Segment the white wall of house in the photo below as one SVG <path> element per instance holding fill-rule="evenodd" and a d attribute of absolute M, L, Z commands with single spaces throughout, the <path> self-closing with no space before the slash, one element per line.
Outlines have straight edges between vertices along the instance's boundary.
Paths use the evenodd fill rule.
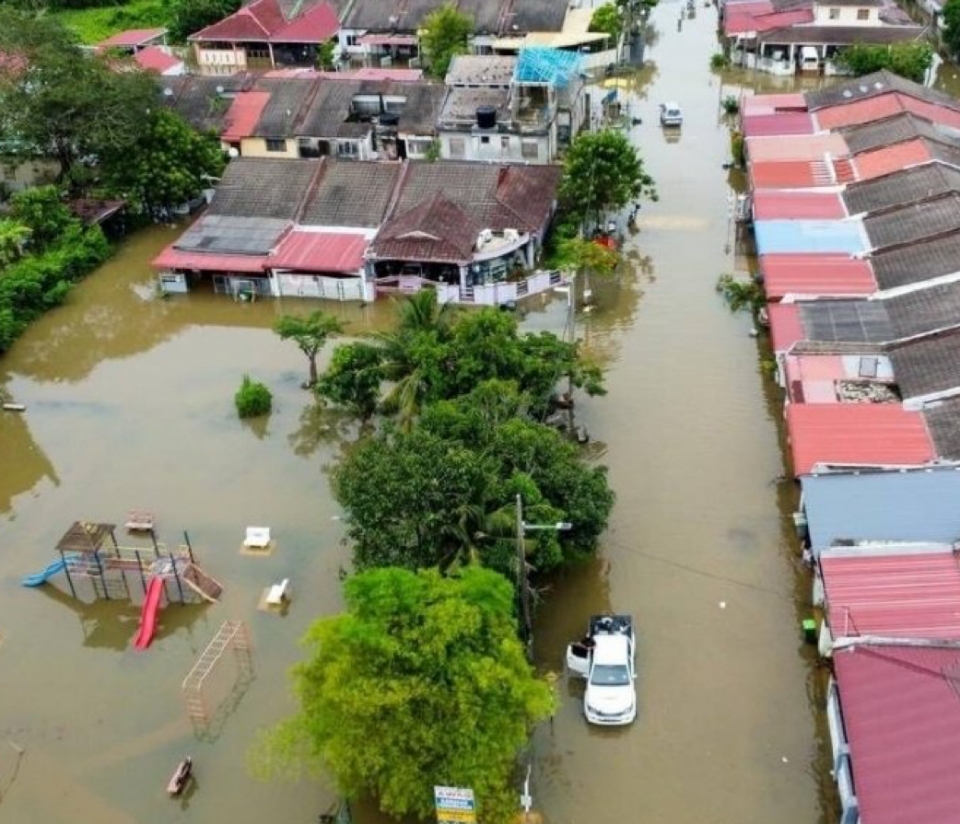
<path fill-rule="evenodd" d="M 369 47 L 362 45 L 359 41 L 362 36 L 367 33 L 366 30 L 350 29 L 342 29 L 338 32 L 337 39 L 337 50 L 341 60 L 362 60 L 370 55 L 370 51 Z"/>
<path fill-rule="evenodd" d="M 271 293 L 276 297 L 293 297 L 345 301 L 371 301 L 375 299 L 375 285 L 365 278 L 362 270 L 358 271 L 355 277 L 336 277 L 307 274 L 285 270 L 277 270 L 270 273 Z"/>
<path fill-rule="evenodd" d="M 223 76 L 235 74 L 247 70 L 247 57 L 245 48 L 234 46 L 230 48 L 210 48 L 208 44 L 194 43 L 194 51 L 200 74 L 210 76 Z"/>
<path fill-rule="evenodd" d="M 832 678 L 828 689 L 827 710 L 827 717 L 832 749 L 833 764 L 832 771 L 837 782 L 842 808 L 840 824 L 857 824 L 859 820 L 859 811 L 858 802 L 853 790 L 853 783 L 848 743 L 843 723 L 839 695 L 836 683 Z"/>
<path fill-rule="evenodd" d="M 531 164 L 546 164 L 552 162 L 557 153 L 556 126 L 552 124 L 547 134 L 541 135 L 501 134 L 496 133 L 484 134 L 454 131 L 442 131 L 438 133 L 442 158 L 492 162 L 521 162 Z"/>
<path fill-rule="evenodd" d="M 249 137 L 241 140 L 240 147 L 240 156 L 274 159 L 295 159 L 299 157 L 298 140 L 290 138 L 269 139 L 260 137 Z"/>
<path fill-rule="evenodd" d="M 435 143 L 436 138 L 430 135 L 421 135 L 406 133 L 398 133 L 398 139 L 405 141 L 407 157 L 411 159 L 423 159 L 427 157 L 433 144 Z"/>
<path fill-rule="evenodd" d="M 832 5 L 828 1 L 814 4 L 814 25 L 863 26 L 879 26 L 884 25 L 880 19 L 878 7 L 866 5 L 862 6 Z"/>

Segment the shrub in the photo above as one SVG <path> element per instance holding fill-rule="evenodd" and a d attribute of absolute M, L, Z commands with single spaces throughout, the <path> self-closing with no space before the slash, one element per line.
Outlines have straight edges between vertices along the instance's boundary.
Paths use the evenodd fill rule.
<path fill-rule="evenodd" d="M 725 114 L 731 115 L 736 114 L 740 111 L 740 100 L 734 95 L 726 95 L 721 102 L 721 106 Z"/>
<path fill-rule="evenodd" d="M 729 57 L 723 53 L 714 53 L 710 59 L 710 68 L 714 70 L 722 70 L 728 68 L 730 64 Z"/>
<path fill-rule="evenodd" d="M 272 395 L 269 389 L 263 384 L 252 380 L 249 375 L 244 374 L 240 388 L 236 392 L 234 400 L 239 417 L 244 419 L 268 414 L 272 408 Z"/>

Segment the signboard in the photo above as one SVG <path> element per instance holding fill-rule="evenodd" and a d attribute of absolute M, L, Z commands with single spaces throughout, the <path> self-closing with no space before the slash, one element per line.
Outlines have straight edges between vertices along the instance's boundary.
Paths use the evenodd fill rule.
<path fill-rule="evenodd" d="M 472 789 L 440 786 L 434 786 L 436 812 L 438 824 L 476 824 L 476 817 L 474 793 Z"/>

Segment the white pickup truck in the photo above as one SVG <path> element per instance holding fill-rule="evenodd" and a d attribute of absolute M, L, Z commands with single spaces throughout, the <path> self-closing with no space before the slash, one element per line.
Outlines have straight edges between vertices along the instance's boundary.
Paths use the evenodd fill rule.
<path fill-rule="evenodd" d="M 587 637 L 567 646 L 566 661 L 569 671 L 586 679 L 586 686 L 583 703 L 585 717 L 589 723 L 609 726 L 630 724 L 635 720 L 637 712 L 635 681 L 635 636 L 632 617 L 624 615 L 597 615 L 590 618 Z"/>

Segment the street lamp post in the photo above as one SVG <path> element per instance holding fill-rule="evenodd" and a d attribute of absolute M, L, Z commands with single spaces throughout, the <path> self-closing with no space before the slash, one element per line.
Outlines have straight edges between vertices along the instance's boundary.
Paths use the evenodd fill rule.
<path fill-rule="evenodd" d="M 532 660 L 532 616 L 530 592 L 525 553 L 525 534 L 529 531 L 569 531 L 573 525 L 568 522 L 559 522 L 541 525 L 526 523 L 523 519 L 523 507 L 522 496 L 518 493 L 516 497 L 517 562 L 517 580 L 521 625 L 521 636 L 524 643 L 528 660 Z"/>

